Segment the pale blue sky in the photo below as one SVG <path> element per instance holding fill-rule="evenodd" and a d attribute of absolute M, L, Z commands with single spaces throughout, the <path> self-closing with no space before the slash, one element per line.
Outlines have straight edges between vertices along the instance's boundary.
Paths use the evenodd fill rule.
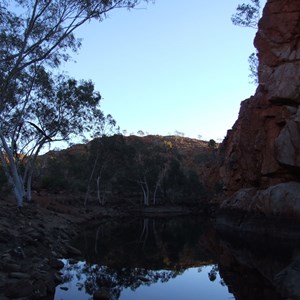
<path fill-rule="evenodd" d="M 110 17 L 101 23 L 91 22 L 78 30 L 77 36 L 83 38 L 82 48 L 74 58 L 77 62 L 64 65 L 70 76 L 80 79 L 91 79 L 103 97 L 102 108 L 106 114 L 111 113 L 122 130 L 135 133 L 139 130 L 153 134 L 167 135 L 179 131 L 190 137 L 201 135 L 203 139 L 222 139 L 234 123 L 238 115 L 240 102 L 254 94 L 256 86 L 249 83 L 248 56 L 254 51 L 253 42 L 255 30 L 237 27 L 232 24 L 230 19 L 236 7 L 242 0 L 225 0 L 215 1 L 191 0 L 184 2 L 180 0 L 156 0 L 155 4 L 131 11 L 119 10 L 110 13 Z"/>

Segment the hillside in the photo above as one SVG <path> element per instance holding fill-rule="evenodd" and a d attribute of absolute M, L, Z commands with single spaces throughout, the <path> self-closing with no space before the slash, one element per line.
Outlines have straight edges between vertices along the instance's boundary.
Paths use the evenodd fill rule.
<path fill-rule="evenodd" d="M 216 151 L 215 147 L 204 141 L 177 136 L 157 136 L 151 135 L 142 137 L 115 135 L 116 136 L 98 138 L 86 144 L 76 145 L 62 151 L 51 151 L 39 158 L 33 187 L 37 191 L 46 191 L 50 193 L 81 193 L 85 200 L 85 205 L 88 201 L 97 200 L 101 205 L 117 203 L 122 204 L 131 203 L 148 205 L 167 204 L 187 204 L 198 203 L 208 197 L 212 193 L 207 187 L 205 179 Z"/>

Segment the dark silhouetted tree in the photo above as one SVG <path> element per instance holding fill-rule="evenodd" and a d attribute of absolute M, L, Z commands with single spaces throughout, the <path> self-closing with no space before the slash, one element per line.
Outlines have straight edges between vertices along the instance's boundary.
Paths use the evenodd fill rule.
<path fill-rule="evenodd" d="M 216 148 L 217 144 L 214 139 L 210 139 L 208 143 L 208 147 L 212 148 Z"/>
<path fill-rule="evenodd" d="M 250 0 L 251 4 L 247 4 L 243 3 L 244 4 L 239 4 L 236 9 L 236 12 L 231 18 L 233 24 L 239 26 L 246 27 L 250 27 L 256 29 L 257 29 L 257 25 L 260 18 L 260 8 L 261 10 L 260 4 L 260 0 Z"/>
<path fill-rule="evenodd" d="M 259 20 L 261 16 L 261 11 L 260 0 L 250 0 L 251 4 L 239 4 L 236 9 L 236 13 L 231 17 L 232 23 L 237 26 L 246 27 L 257 29 Z M 249 68 L 250 72 L 249 77 L 254 84 L 258 84 L 258 66 L 259 62 L 257 52 L 253 52 L 248 58 Z"/>
<path fill-rule="evenodd" d="M 92 19 L 102 21 L 111 10 L 118 8 L 133 8 L 141 2 L 149 2 L 145 0 L 117 0 L 105 1 L 93 0 L 89 1 L 69 0 L 11 0 L 0 3 L 0 152 L 2 166 L 13 189 L 18 206 L 22 206 L 23 200 L 30 197 L 30 178 L 33 170 L 32 157 L 36 156 L 45 144 L 51 142 L 54 135 L 49 133 L 60 131 L 61 138 L 70 134 L 66 131 L 71 128 L 70 123 L 76 123 L 76 131 L 80 133 L 88 129 L 87 120 L 94 119 L 97 114 L 100 119 L 103 115 L 96 105 L 101 97 L 93 91 L 93 85 L 89 83 L 78 83 L 73 80 L 65 79 L 63 75 L 57 77 L 51 74 L 50 70 L 59 67 L 62 62 L 70 60 L 70 53 L 75 52 L 79 49 L 81 41 L 74 36 L 75 30 Z M 55 108 L 51 102 L 53 99 L 63 107 L 63 114 L 70 109 L 74 114 L 68 118 Z M 21 170 L 20 160 L 24 155 L 28 157 L 24 175 Z M 60 128 L 57 130 L 57 124 L 61 121 Z M 67 104 L 60 102 L 67 100 Z M 76 100 L 73 106 L 73 101 L 67 99 Z M 77 106 L 78 113 L 75 112 Z"/>

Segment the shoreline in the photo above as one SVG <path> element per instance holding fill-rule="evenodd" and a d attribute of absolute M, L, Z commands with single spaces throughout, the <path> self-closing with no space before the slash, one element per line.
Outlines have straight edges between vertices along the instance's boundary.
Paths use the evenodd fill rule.
<path fill-rule="evenodd" d="M 104 207 L 99 207 L 99 203 L 91 203 L 87 209 L 84 208 L 80 197 L 69 196 L 63 195 L 60 200 L 56 195 L 47 195 L 52 199 L 45 204 L 45 198 L 39 198 L 30 203 L 26 203 L 21 210 L 17 209 L 14 201 L 10 198 L 0 199 L 1 208 L 0 215 L 0 248 L 1 252 L 0 271 L 0 298 L 6 300 L 15 298 L 52 300 L 57 285 L 61 283 L 61 276 L 60 271 L 63 267 L 62 258 L 72 258 L 79 259 L 83 256 L 80 251 L 72 246 L 72 242 L 84 228 L 91 227 L 112 218 L 121 218 L 136 217 L 155 218 L 174 217 L 188 215 L 202 215 L 210 218 L 218 230 L 241 235 L 266 236 L 271 235 L 293 241 L 300 238 L 300 223 L 295 221 L 291 223 L 286 220 L 272 219 L 267 219 L 263 216 L 254 216 L 241 211 L 225 211 L 219 210 L 213 205 L 187 207 L 181 206 L 168 206 L 146 207 L 138 206 L 118 207 L 117 205 Z"/>
<path fill-rule="evenodd" d="M 132 216 L 157 217 L 188 215 L 194 213 L 201 213 L 198 209 L 179 206 L 173 207 L 129 207 L 125 209 L 114 207 L 101 207 L 97 204 L 90 204 L 87 210 L 80 204 L 79 199 L 70 197 L 66 202 L 66 194 L 60 200 L 54 195 L 47 195 L 51 200 L 43 198 L 34 199 L 32 203 L 24 203 L 24 207 L 18 209 L 10 197 L 0 199 L 1 208 L 0 215 L 0 249 L 1 253 L 0 270 L 0 298 L 4 300 L 20 298 L 25 299 L 37 299 L 52 300 L 54 295 L 56 286 L 62 282 L 60 271 L 63 267 L 62 258 L 82 258 L 81 252 L 72 246 L 72 242 L 78 235 L 84 227 L 93 226 L 110 218 L 124 218 Z"/>

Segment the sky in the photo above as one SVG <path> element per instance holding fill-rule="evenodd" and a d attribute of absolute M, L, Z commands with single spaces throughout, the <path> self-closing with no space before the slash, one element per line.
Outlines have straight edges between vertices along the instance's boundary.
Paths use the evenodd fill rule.
<path fill-rule="evenodd" d="M 235 11 L 236 6 L 244 1 L 237 0 L 217 1 L 191 0 L 185 2 L 181 0 L 156 0 L 155 4 L 141 4 L 138 9 L 129 11 L 124 9 L 112 11 L 107 19 L 100 23 L 94 21 L 84 25 L 76 32 L 76 36 L 83 39 L 81 50 L 73 57 L 76 62 L 69 62 L 63 65 L 63 69 L 72 77 L 79 79 L 92 80 L 103 98 L 101 106 L 105 114 L 111 114 L 115 119 L 122 130 L 126 130 L 128 134 L 135 134 L 140 130 L 148 134 L 171 135 L 180 132 L 189 137 L 194 138 L 222 140 L 237 118 L 241 101 L 249 97 L 255 93 L 256 86 L 249 82 L 248 56 L 254 51 L 253 41 L 255 34 L 255 29 L 236 27 L 231 22 L 231 16 Z"/>

